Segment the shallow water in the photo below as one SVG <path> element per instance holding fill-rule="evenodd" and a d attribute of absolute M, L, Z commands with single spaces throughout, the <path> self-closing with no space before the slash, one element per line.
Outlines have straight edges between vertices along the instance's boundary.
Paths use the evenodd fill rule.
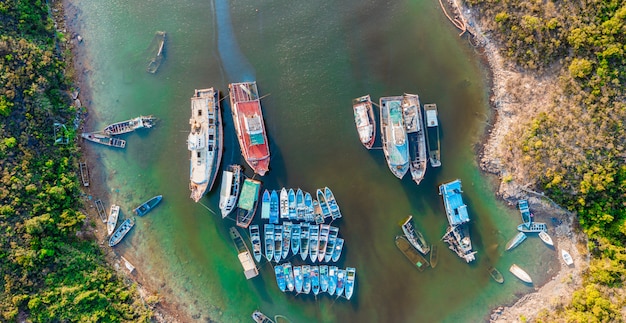
<path fill-rule="evenodd" d="M 82 36 L 93 70 L 90 79 L 93 92 L 91 128 L 100 129 L 106 124 L 144 114 L 155 114 L 160 120 L 155 128 L 126 135 L 127 147 L 124 151 L 94 146 L 102 167 L 97 178 L 109 188 L 108 202 L 122 205 L 122 216 L 129 216 L 133 207 L 155 194 L 164 194 L 164 201 L 155 211 L 137 221 L 136 229 L 115 249 L 132 261 L 163 298 L 180 302 L 198 321 L 214 320 L 227 322 L 246 321 L 257 308 L 269 315 L 282 314 L 294 321 L 360 321 L 364 322 L 443 321 L 478 321 L 484 319 L 491 308 L 514 300 L 531 289 L 507 272 L 512 262 L 524 267 L 539 285 L 548 279 L 547 272 L 558 265 L 555 251 L 544 247 L 538 238 L 533 237 L 511 252 L 504 253 L 504 245 L 515 233 L 520 214 L 495 199 L 490 179 L 478 170 L 474 150 L 489 116 L 485 73 L 472 49 L 446 21 L 436 1 L 410 1 L 391 3 L 376 1 L 310 2 L 287 5 L 276 1 L 173 1 L 156 0 L 139 2 L 115 1 L 77 1 Z M 339 265 L 357 267 L 356 290 L 352 300 L 285 294 L 278 290 L 271 266 L 261 265 L 261 276 L 246 282 L 227 231 L 235 223 L 218 216 L 219 182 L 198 205 L 189 198 L 187 137 L 191 95 L 196 88 L 215 87 L 227 94 L 227 83 L 256 79 L 260 90 L 272 157 L 269 174 L 261 179 L 270 190 L 286 186 L 312 191 L 323 186 L 331 186 L 345 217 L 336 223 L 347 243 Z M 418 93 L 422 102 L 438 104 L 442 134 L 442 168 L 429 170 L 419 187 L 409 179 L 397 180 L 388 169 L 381 150 L 368 151 L 359 143 L 352 114 L 351 99 L 369 93 L 376 102 L 379 97 L 405 93 Z M 439 241 L 447 225 L 441 198 L 437 195 L 438 184 L 458 178 L 463 181 L 464 198 L 470 209 L 472 237 L 478 260 L 468 266 Z M 401 233 L 398 223 L 410 213 L 428 241 L 439 245 L 439 266 L 419 274 L 394 246 L 394 236 Z M 147 49 L 156 30 L 167 30 L 166 57 L 156 76 L 145 72 Z M 225 147 L 222 164 L 242 163 L 228 104 L 224 99 Z M 506 277 L 503 286 L 492 281 L 486 269 L 493 263 Z"/>

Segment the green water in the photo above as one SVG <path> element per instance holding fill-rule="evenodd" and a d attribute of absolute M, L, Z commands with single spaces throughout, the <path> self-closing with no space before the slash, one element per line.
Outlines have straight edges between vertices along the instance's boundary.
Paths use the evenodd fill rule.
<path fill-rule="evenodd" d="M 538 238 L 530 238 L 514 251 L 505 253 L 504 246 L 520 221 L 519 213 L 496 200 L 491 180 L 479 172 L 474 151 L 489 114 L 485 74 L 474 52 L 445 19 L 436 1 L 342 1 L 340 5 L 329 1 L 288 3 L 280 1 L 125 1 L 107 1 L 69 1 L 80 10 L 77 22 L 91 66 L 89 81 L 93 91 L 88 128 L 99 129 L 106 124 L 143 114 L 155 114 L 160 120 L 154 129 L 126 135 L 127 147 L 124 151 L 95 146 L 99 167 L 93 170 L 93 181 L 106 185 L 110 194 L 104 202 L 121 204 L 124 217 L 139 203 L 156 194 L 164 194 L 164 203 L 146 217 L 138 218 L 136 228 L 115 250 L 132 261 L 165 301 L 176 303 L 198 321 L 247 322 L 253 310 L 259 309 L 269 315 L 283 314 L 295 322 L 316 321 L 407 322 L 482 321 L 493 307 L 510 302 L 534 288 L 522 284 L 507 271 L 514 262 L 526 269 L 538 285 L 549 279 L 547 272 L 558 266 L 554 251 L 543 246 Z M 298 187 L 311 191 L 324 186 L 331 187 L 345 216 L 337 223 L 346 243 L 339 267 L 357 267 L 356 290 L 352 300 L 285 294 L 278 290 L 271 266 L 260 265 L 261 276 L 246 282 L 227 231 L 234 223 L 210 212 L 203 204 L 218 214 L 219 184 L 197 205 L 189 198 L 187 137 L 191 95 L 196 88 L 214 87 L 226 93 L 228 83 L 256 78 L 260 90 L 272 157 L 269 174 L 261 179 L 267 188 Z M 418 93 L 422 102 L 438 104 L 442 134 L 442 168 L 429 170 L 419 188 L 409 178 L 398 181 L 388 169 L 381 150 L 367 151 L 358 141 L 350 99 L 369 93 L 377 101 L 379 97 L 405 93 Z M 478 253 L 476 262 L 467 265 L 439 241 L 447 225 L 441 198 L 437 195 L 438 184 L 458 178 L 463 181 L 464 198 L 470 209 L 472 241 Z M 439 246 L 439 266 L 419 274 L 395 247 L 393 238 L 401 232 L 397 223 L 410 213 L 428 241 Z M 156 76 L 145 72 L 147 49 L 156 30 L 167 30 L 166 57 Z M 224 99 L 225 147 L 222 164 L 242 163 L 228 104 Z M 503 286 L 492 281 L 486 270 L 492 263 L 502 272 L 506 280 Z"/>

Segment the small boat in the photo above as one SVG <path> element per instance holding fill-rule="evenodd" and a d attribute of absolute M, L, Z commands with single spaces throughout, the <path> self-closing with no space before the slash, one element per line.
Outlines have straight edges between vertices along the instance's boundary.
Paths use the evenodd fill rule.
<path fill-rule="evenodd" d="M 269 262 L 270 261 L 271 261 L 274 255 L 274 224 L 265 224 L 264 230 L 265 250 L 265 255 Z"/>
<path fill-rule="evenodd" d="M 311 288 L 315 296 L 319 294 L 320 286 L 319 267 L 315 265 L 311 266 Z"/>
<path fill-rule="evenodd" d="M 515 237 L 510 240 L 506 245 L 506 248 L 505 248 L 507 251 L 512 249 L 514 248 L 523 242 L 527 237 L 525 233 L 523 232 L 518 232 Z"/>
<path fill-rule="evenodd" d="M 274 230 L 274 261 L 277 263 L 281 262 L 282 256 L 283 236 L 282 225 L 275 225 Z"/>
<path fill-rule="evenodd" d="M 532 218 L 532 214 L 530 211 L 529 207 L 528 200 L 524 199 L 520 199 L 519 201 L 518 199 L 518 208 L 520 212 L 520 214 L 522 218 L 522 222 L 528 226 L 532 223 L 533 219 Z"/>
<path fill-rule="evenodd" d="M 127 233 L 131 230 L 135 223 L 132 219 L 128 218 L 119 226 L 111 236 L 109 240 L 109 246 L 112 247 L 116 245 L 125 237 Z"/>
<path fill-rule="evenodd" d="M 517 226 L 518 231 L 526 233 L 538 233 L 542 231 L 546 231 L 547 233 L 547 225 L 544 223 L 537 222 L 533 222 L 529 224 L 521 224 Z"/>
<path fill-rule="evenodd" d="M 392 97 L 381 97 L 379 102 L 380 104 L 380 116 L 381 138 L 384 153 L 388 166 L 391 171 L 397 178 L 402 179 L 409 169 L 409 155 L 407 135 L 403 117 L 403 113 L 401 105 L 403 100 L 403 96 L 394 96 Z"/>
<path fill-rule="evenodd" d="M 162 195 L 158 195 L 153 197 L 136 208 L 135 207 L 134 212 L 139 216 L 143 216 L 149 212 L 157 205 L 161 202 L 162 198 Z"/>
<path fill-rule="evenodd" d="M 297 216 L 296 207 L 297 207 L 296 200 L 296 196 L 295 192 L 291 187 L 288 192 L 289 210 L 289 219 L 292 220 L 297 220 Z"/>
<path fill-rule="evenodd" d="M 321 292 L 327 292 L 328 290 L 329 282 L 328 269 L 329 271 L 328 265 L 320 265 L 319 267 L 320 287 Z"/>
<path fill-rule="evenodd" d="M 344 239 L 342 238 L 337 237 L 335 245 L 332 256 L 332 260 L 333 262 L 337 262 L 339 259 L 341 255 L 344 243 Z"/>
<path fill-rule="evenodd" d="M 156 117 L 151 116 L 141 116 L 131 119 L 115 123 L 109 125 L 104 128 L 103 133 L 108 136 L 112 136 L 119 135 L 131 132 L 137 129 L 144 128 L 151 128 L 154 126 Z"/>
<path fill-rule="evenodd" d="M 375 141 L 376 127 L 373 109 L 370 95 L 366 95 L 352 100 L 355 122 L 360 141 L 367 149 L 371 149 Z"/>
<path fill-rule="evenodd" d="M 313 200 L 313 209 L 314 213 L 313 214 L 314 222 L 319 225 L 320 224 L 324 223 L 324 217 L 319 203 L 318 200 Z"/>
<path fill-rule="evenodd" d="M 326 201 L 325 195 L 322 189 L 317 189 L 316 193 L 317 199 L 318 202 L 324 219 L 330 217 L 331 213 Z"/>
<path fill-rule="evenodd" d="M 337 274 L 338 270 L 337 266 L 331 266 L 330 265 L 328 274 L 329 278 L 329 282 L 328 291 L 329 295 L 333 296 L 335 293 L 337 285 Z"/>
<path fill-rule="evenodd" d="M 276 323 L 273 321 L 267 316 L 261 312 L 257 310 L 253 312 L 252 317 L 255 322 L 256 323 Z"/>
<path fill-rule="evenodd" d="M 261 215 L 261 219 L 266 220 L 270 219 L 270 201 L 271 203 L 270 193 L 266 188 L 262 196 Z"/>
<path fill-rule="evenodd" d="M 107 136 L 101 133 L 97 132 L 90 133 L 81 133 L 81 137 L 87 140 L 100 144 L 117 148 L 125 148 L 126 142 L 125 140 Z"/>
<path fill-rule="evenodd" d="M 146 69 L 148 73 L 155 74 L 160 66 L 164 57 L 164 47 L 166 36 L 166 31 L 157 31 L 149 47 L 149 55 L 148 60 L 147 69 Z"/>
<path fill-rule="evenodd" d="M 113 204 L 110 209 L 110 210 L 107 222 L 107 231 L 108 235 L 110 235 L 114 232 L 117 225 L 118 220 L 120 211 L 120 207 L 117 205 Z"/>
<path fill-rule="evenodd" d="M 253 255 L 256 261 L 259 262 L 261 261 L 262 255 L 260 233 L 260 230 L 258 225 L 251 225 L 249 228 L 251 243 L 253 251 Z"/>
<path fill-rule="evenodd" d="M 340 210 L 333 193 L 332 192 L 328 187 L 324 187 L 324 194 L 326 203 L 331 213 L 332 220 L 334 220 L 338 219 L 342 217 Z"/>
<path fill-rule="evenodd" d="M 564 260 L 565 264 L 569 266 L 573 264 L 573 259 L 569 252 L 564 249 L 561 250 L 562 259 Z"/>
<path fill-rule="evenodd" d="M 430 251 L 430 247 L 427 243 L 421 232 L 416 230 L 412 222 L 412 215 L 409 215 L 402 224 L 401 227 L 404 235 L 411 244 L 419 251 L 424 255 L 427 255 Z"/>
<path fill-rule="evenodd" d="M 102 222 L 105 223 L 107 222 L 107 215 L 104 206 L 103 202 L 100 199 L 96 199 L 94 203 L 96 207 L 97 212 Z"/>
<path fill-rule="evenodd" d="M 307 191 L 304 196 L 305 212 L 305 214 L 304 221 L 309 222 L 314 222 L 314 209 L 313 200 L 311 194 Z"/>
<path fill-rule="evenodd" d="M 547 245 L 550 246 L 554 246 L 552 238 L 548 235 L 548 233 L 544 231 L 540 231 L 538 234 L 540 239 Z"/>
<path fill-rule="evenodd" d="M 344 269 L 338 269 L 337 274 L 337 280 L 336 297 L 339 297 L 343 295 L 345 287 L 346 279 L 346 270 Z"/>
<path fill-rule="evenodd" d="M 311 225 L 310 228 L 309 249 L 309 253 L 310 259 L 312 262 L 316 262 L 318 258 L 319 248 L 319 242 L 320 226 L 316 225 Z"/>
<path fill-rule="evenodd" d="M 424 104 L 424 106 L 427 130 L 427 144 L 429 153 L 429 157 L 430 163 L 432 167 L 441 167 L 440 148 L 439 123 L 438 120 L 438 112 L 436 104 Z"/>
<path fill-rule="evenodd" d="M 501 284 L 504 282 L 504 279 L 502 275 L 495 267 L 491 266 L 492 267 L 489 267 L 488 271 L 490 275 L 494 280 L 495 281 Z"/>
<path fill-rule="evenodd" d="M 269 218 L 269 222 L 274 224 L 278 224 L 279 218 L 279 200 L 278 193 L 274 190 L 272 190 L 270 196 L 270 203 Z"/>
<path fill-rule="evenodd" d="M 532 280 L 530 276 L 525 271 L 515 264 L 513 264 L 509 269 L 512 274 L 521 280 L 526 283 L 532 284 Z"/>
<path fill-rule="evenodd" d="M 289 218 L 289 205 L 288 194 L 287 190 L 283 187 L 280 192 L 280 217 L 281 219 L 285 219 Z M 277 222 L 273 224 L 278 224 L 278 222 Z"/>
<path fill-rule="evenodd" d="M 303 279 L 302 275 L 301 266 L 294 266 L 293 269 L 294 280 L 295 290 L 297 293 L 301 293 L 302 291 L 303 283 Z"/>
<path fill-rule="evenodd" d="M 305 220 L 305 216 L 306 208 L 304 202 L 304 195 L 303 191 L 299 188 L 298 187 L 296 194 L 296 217 L 298 221 L 303 221 Z"/>
<path fill-rule="evenodd" d="M 247 280 L 256 277 L 259 273 L 258 269 L 254 260 L 250 254 L 250 252 L 245 242 L 242 238 L 239 232 L 236 227 L 231 227 L 229 230 L 229 234 L 237 250 L 239 260 L 244 270 L 244 274 Z"/>
<path fill-rule="evenodd" d="M 252 221 L 258 204 L 259 195 L 261 184 L 261 182 L 257 180 L 246 178 L 244 181 L 240 196 L 237 204 L 238 208 L 237 216 L 236 221 L 237 226 L 244 228 L 248 227 Z"/>
<path fill-rule="evenodd" d="M 294 284 L 295 282 L 293 273 L 292 268 L 292 264 L 289 262 L 283 264 L 284 274 L 286 281 L 287 288 L 291 293 L 294 289 Z"/>
<path fill-rule="evenodd" d="M 318 262 L 322 262 L 324 259 L 328 242 L 329 235 L 330 231 L 330 225 L 323 224 L 321 225 L 320 226 L 320 230 L 318 252 Z"/>
<path fill-rule="evenodd" d="M 236 207 L 240 191 L 242 168 L 240 165 L 228 165 L 226 170 L 223 172 L 220 193 L 219 207 L 221 211 L 222 218 L 226 218 Z"/>
<path fill-rule="evenodd" d="M 355 285 L 356 271 L 356 269 L 352 267 L 347 267 L 346 270 L 346 275 L 345 292 L 345 296 L 349 301 L 351 297 L 352 297 Z"/>
<path fill-rule="evenodd" d="M 439 185 L 439 193 L 442 197 L 449 225 L 448 229 L 441 239 L 448 244 L 450 249 L 456 253 L 462 259 L 469 263 L 475 260 L 476 251 L 473 250 L 470 235 L 469 224 L 470 220 L 467 207 L 462 198 L 462 187 L 461 182 L 459 179 Z"/>
<path fill-rule="evenodd" d="M 86 162 L 79 162 L 79 168 L 82 182 L 84 187 L 89 187 L 90 184 L 89 179 L 89 171 Z"/>
<path fill-rule="evenodd" d="M 279 264 L 278 264 L 274 266 L 274 270 L 277 283 L 278 286 L 281 291 L 284 292 L 286 291 L 286 278 L 284 274 L 284 272 L 283 265 Z"/>
<path fill-rule="evenodd" d="M 288 256 L 290 251 L 291 237 L 292 223 L 287 221 L 283 223 L 283 236 L 282 255 L 282 259 L 287 259 Z"/>
<path fill-rule="evenodd" d="M 257 85 L 256 82 L 229 83 L 231 108 L 235 129 L 243 157 L 256 174 L 263 176 L 269 171 L 270 153 Z"/>
<path fill-rule="evenodd" d="M 292 225 L 291 232 L 291 250 L 294 256 L 298 254 L 300 249 L 302 232 L 301 231 L 301 224 L 297 223 L 296 223 Z"/>
<path fill-rule="evenodd" d="M 300 255 L 303 261 L 305 261 L 309 254 L 310 230 L 310 225 L 307 223 L 301 223 L 300 225 L 301 229 L 300 246 Z"/>
<path fill-rule="evenodd" d="M 430 261 L 431 268 L 435 268 L 437 266 L 438 262 L 438 250 L 437 245 L 432 244 L 434 245 L 431 246 Z"/>
<path fill-rule="evenodd" d="M 413 247 L 405 237 L 401 236 L 396 236 L 395 243 L 397 247 L 405 256 L 410 262 L 416 266 L 419 271 L 422 271 L 430 265 L 425 258 Z"/>
<path fill-rule="evenodd" d="M 332 260 L 332 256 L 335 248 L 337 236 L 338 236 L 339 229 L 338 227 L 330 226 L 329 229 L 328 242 L 325 251 L 323 261 L 325 262 L 329 262 Z"/>
<path fill-rule="evenodd" d="M 410 161 L 409 168 L 413 181 L 418 185 L 419 185 L 425 175 L 428 161 L 426 142 L 426 135 L 423 126 L 423 119 L 418 95 L 410 94 L 405 94 L 402 104 L 404 121 L 407 135 Z"/>
<path fill-rule="evenodd" d="M 135 270 L 135 266 L 130 263 L 127 259 L 122 256 L 121 257 L 122 261 L 123 261 L 125 266 L 129 271 L 131 273 Z"/>
<path fill-rule="evenodd" d="M 310 265 L 302 265 L 303 286 L 303 293 L 308 294 L 310 293 L 312 285 L 311 280 L 311 274 Z"/>

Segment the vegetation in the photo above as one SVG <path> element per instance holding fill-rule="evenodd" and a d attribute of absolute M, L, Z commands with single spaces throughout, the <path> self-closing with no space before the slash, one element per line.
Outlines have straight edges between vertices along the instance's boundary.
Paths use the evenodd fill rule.
<path fill-rule="evenodd" d="M 94 322 L 148 321 L 152 314 L 141 301 L 134 287 L 125 285 L 106 263 L 102 252 L 92 239 L 80 239 L 77 234 L 84 224 L 86 216 L 80 211 L 81 203 L 77 172 L 79 150 L 73 140 L 66 145 L 55 145 L 54 122 L 72 125 L 77 113 L 67 93 L 71 88 L 71 81 L 64 76 L 66 65 L 57 40 L 61 35 L 54 30 L 54 22 L 48 14 L 49 10 L 44 1 L 10 0 L 0 3 L 0 230 L 0 282 L 4 289 L 0 296 L 0 321 L 63 322 L 67 321 Z"/>
<path fill-rule="evenodd" d="M 626 104 L 624 93 L 626 78 L 626 2 L 618 0 L 544 1 L 501 0 L 467 0 L 468 5 L 479 12 L 485 24 L 500 44 L 504 55 L 516 63 L 520 68 L 544 76 L 549 73 L 555 75 L 562 95 L 555 97 L 547 112 L 541 113 L 525 127 L 525 132 L 510 135 L 506 144 L 520 151 L 521 159 L 507 162 L 521 163 L 529 178 L 551 198 L 577 214 L 579 222 L 590 239 L 589 247 L 593 256 L 583 287 L 573 295 L 572 303 L 564 306 L 557 312 L 544 313 L 543 319 L 547 321 L 596 322 L 623 321 L 621 309 L 626 303 L 623 287 L 626 270 L 626 254 L 623 249 L 626 242 L 626 128 Z"/>

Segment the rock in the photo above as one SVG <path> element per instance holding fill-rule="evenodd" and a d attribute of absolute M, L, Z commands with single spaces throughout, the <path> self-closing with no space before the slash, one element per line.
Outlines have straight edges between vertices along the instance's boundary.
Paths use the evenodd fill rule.
<path fill-rule="evenodd" d="M 83 40 L 82 36 L 78 35 L 77 38 L 77 39 L 80 44 Z"/>
<path fill-rule="evenodd" d="M 72 92 L 72 99 L 75 100 L 78 98 L 80 89 L 76 89 L 76 90 Z"/>
<path fill-rule="evenodd" d="M 79 108 L 82 107 L 81 101 L 79 99 L 75 99 L 74 102 L 74 106 Z"/>

